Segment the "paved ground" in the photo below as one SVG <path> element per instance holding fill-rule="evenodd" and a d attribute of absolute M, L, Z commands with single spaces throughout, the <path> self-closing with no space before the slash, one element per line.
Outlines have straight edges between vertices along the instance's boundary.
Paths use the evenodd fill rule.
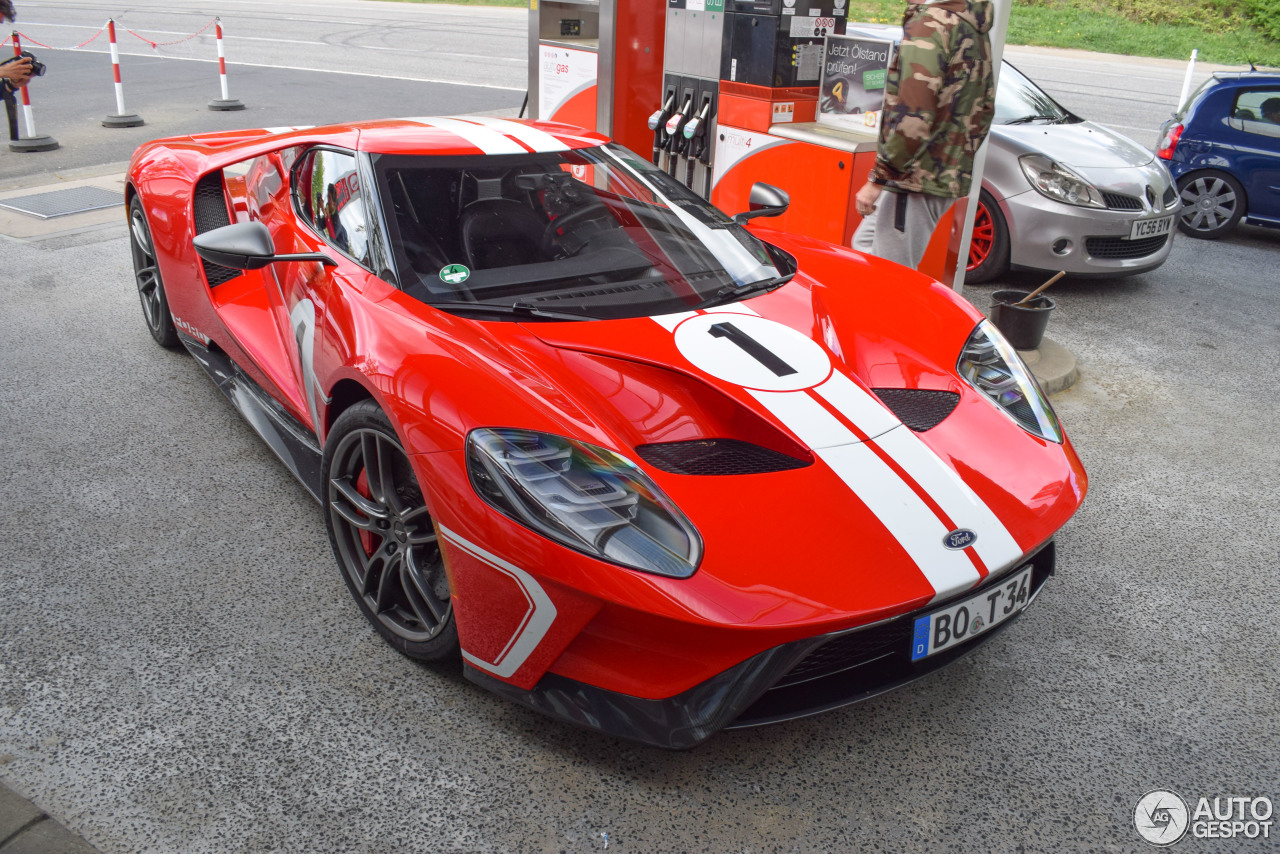
<path fill-rule="evenodd" d="M 692 753 L 662 753 L 568 729 L 484 694 L 447 667 L 423 667 L 392 654 L 356 612 L 332 564 L 319 511 L 187 357 L 157 349 L 143 330 L 122 227 L 108 215 L 61 236 L 0 237 L 0 455 L 0 780 L 107 854 L 128 852 L 573 851 L 1139 851 L 1131 814 L 1142 793 L 1164 787 L 1189 797 L 1280 795 L 1280 734 L 1274 684 L 1280 638 L 1274 474 L 1280 466 L 1274 387 L 1280 367 L 1280 233 L 1246 229 L 1217 244 L 1179 240 L 1167 265 L 1149 274 L 1115 282 L 1060 282 L 1050 334 L 1078 355 L 1083 381 L 1054 401 L 1093 477 L 1089 501 L 1060 537 L 1061 571 L 1026 617 L 971 658 L 914 686 L 839 713 L 765 730 L 723 734 Z M 1274 849 L 1274 845 L 1185 839 L 1179 850 L 1214 852 Z M 968 290 L 980 307 L 993 287 Z M 1030 285 L 1040 277 L 1013 277 L 1003 284 Z"/>

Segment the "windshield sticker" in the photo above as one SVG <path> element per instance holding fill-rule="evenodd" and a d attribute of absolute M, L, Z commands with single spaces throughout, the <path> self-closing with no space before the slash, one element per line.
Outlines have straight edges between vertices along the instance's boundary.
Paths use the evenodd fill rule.
<path fill-rule="evenodd" d="M 461 264 L 450 264 L 439 271 L 439 278 L 446 283 L 455 285 L 464 283 L 470 277 L 470 269 Z"/>

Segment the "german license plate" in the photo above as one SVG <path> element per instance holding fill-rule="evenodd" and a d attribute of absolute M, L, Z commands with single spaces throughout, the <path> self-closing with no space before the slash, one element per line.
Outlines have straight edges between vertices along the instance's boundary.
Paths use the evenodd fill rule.
<path fill-rule="evenodd" d="M 1003 580 L 958 603 L 920 617 L 915 621 L 911 653 L 911 659 L 915 661 L 928 657 L 986 632 L 1020 612 L 1029 602 L 1032 567 L 1028 566 Z"/>
<path fill-rule="evenodd" d="M 1174 217 L 1169 216 L 1157 219 L 1138 220 L 1132 223 L 1130 236 L 1131 240 L 1154 237 L 1170 234 Z"/>

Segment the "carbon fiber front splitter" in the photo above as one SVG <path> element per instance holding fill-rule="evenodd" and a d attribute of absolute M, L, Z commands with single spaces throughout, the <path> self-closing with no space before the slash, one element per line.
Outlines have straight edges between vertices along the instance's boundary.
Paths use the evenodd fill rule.
<path fill-rule="evenodd" d="M 1052 541 L 1001 573 L 991 575 L 979 587 L 928 607 L 868 626 L 799 640 L 766 650 L 680 694 L 665 699 L 646 699 L 613 692 L 548 672 L 530 691 L 517 688 L 464 664 L 467 679 L 510 700 L 553 717 L 610 735 L 669 749 L 686 749 L 696 746 L 721 729 L 740 729 L 802 718 L 856 703 L 912 682 L 972 652 L 1013 623 L 1016 616 L 966 643 L 917 662 L 910 661 L 911 628 L 916 618 L 963 599 L 1028 565 L 1032 566 L 1031 601 L 1055 569 L 1055 549 Z M 799 667 L 811 653 L 829 645 L 848 645 L 857 642 L 853 651 L 833 656 L 820 668 L 808 667 L 801 679 Z"/>

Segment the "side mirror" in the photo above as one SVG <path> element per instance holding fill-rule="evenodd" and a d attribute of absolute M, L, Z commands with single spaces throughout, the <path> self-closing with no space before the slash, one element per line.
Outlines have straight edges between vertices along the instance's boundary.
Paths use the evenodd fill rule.
<path fill-rule="evenodd" d="M 772 217 L 785 213 L 789 206 L 790 200 L 788 193 L 780 188 L 761 182 L 756 182 L 752 187 L 749 197 L 750 211 L 732 216 L 735 222 L 742 224 L 753 218 L 765 216 Z"/>
<path fill-rule="evenodd" d="M 193 241 L 194 248 L 201 258 L 213 264 L 234 269 L 247 270 L 259 269 L 278 261 L 317 261 L 327 266 L 336 266 L 336 261 L 322 253 L 276 254 L 270 233 L 265 225 L 257 221 L 224 226 L 197 236 Z"/>

